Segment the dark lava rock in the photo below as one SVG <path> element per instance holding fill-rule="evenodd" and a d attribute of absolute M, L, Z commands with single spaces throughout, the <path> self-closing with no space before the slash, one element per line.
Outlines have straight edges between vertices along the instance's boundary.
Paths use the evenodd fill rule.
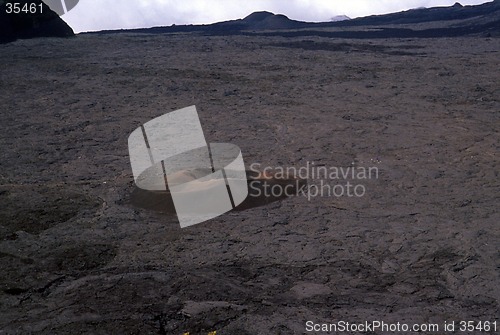
<path fill-rule="evenodd" d="M 83 211 L 95 208 L 101 204 L 100 199 L 92 199 L 78 192 L 58 186 L 30 185 L 9 185 L 5 186 L 0 186 L 0 241 L 6 239 L 16 239 L 15 232 L 22 231 L 35 235 L 65 222 L 74 217 Z"/>
<path fill-rule="evenodd" d="M 16 0 L 21 9 L 26 3 L 28 7 L 33 3 L 37 4 L 37 13 L 27 13 L 23 11 L 19 13 L 7 13 L 7 3 L 12 1 L 0 0 L 0 43 L 5 43 L 14 41 L 17 39 L 21 39 L 41 37 L 67 37 L 74 36 L 74 32 L 59 16 L 40 0 Z M 39 5 L 42 6 L 40 11 Z"/>

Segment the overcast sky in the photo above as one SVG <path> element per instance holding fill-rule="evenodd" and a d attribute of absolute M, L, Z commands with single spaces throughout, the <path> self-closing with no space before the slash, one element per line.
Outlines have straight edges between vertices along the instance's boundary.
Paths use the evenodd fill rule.
<path fill-rule="evenodd" d="M 202 24 L 234 19 L 242 18 L 255 11 L 265 10 L 278 14 L 284 14 L 292 19 L 304 21 L 328 21 L 332 17 L 339 15 L 346 15 L 352 18 L 374 14 L 380 14 L 420 7 L 447 6 L 454 4 L 456 0 L 297 0 L 80 0 L 79 4 L 71 11 L 61 17 L 77 32 L 92 31 L 108 29 L 121 29 L 158 26 L 167 26 L 173 24 Z M 462 5 L 471 5 L 489 2 L 483 0 L 463 0 Z"/>

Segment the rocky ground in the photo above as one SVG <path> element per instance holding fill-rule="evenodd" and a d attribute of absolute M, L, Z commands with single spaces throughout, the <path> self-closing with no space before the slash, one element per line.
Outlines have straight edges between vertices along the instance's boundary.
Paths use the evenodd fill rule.
<path fill-rule="evenodd" d="M 307 320 L 319 323 L 381 321 L 388 323 L 437 323 L 441 328 L 445 321 L 498 321 L 499 311 L 499 192 L 500 38 L 338 40 L 315 37 L 282 38 L 276 37 L 120 34 L 79 36 L 68 39 L 22 40 L 0 46 L 0 126 L 0 334 L 208 334 L 305 334 Z M 196 104 L 208 142 L 230 142 L 241 147 L 245 163 L 300 168 L 309 162 L 330 167 L 378 167 L 379 179 L 357 181 L 367 189 L 364 197 L 296 196 L 232 212 L 190 228 L 180 229 L 175 215 L 138 207 L 131 201 L 134 187 L 127 146 L 128 135 L 141 124 L 164 113 Z"/>

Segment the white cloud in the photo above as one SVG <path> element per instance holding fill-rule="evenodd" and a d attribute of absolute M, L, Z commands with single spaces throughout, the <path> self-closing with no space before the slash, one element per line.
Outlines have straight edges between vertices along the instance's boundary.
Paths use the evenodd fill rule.
<path fill-rule="evenodd" d="M 111 29 L 122 29 L 158 26 L 167 26 L 173 24 L 201 24 L 241 18 L 255 11 L 267 10 L 271 12 L 284 14 L 293 19 L 305 21 L 326 21 L 336 15 L 346 15 L 350 17 L 355 17 L 393 12 L 419 7 L 448 6 L 453 4 L 457 0 L 407 0 L 403 1 L 385 0 L 353 0 L 347 1 L 331 0 L 173 0 L 80 0 L 79 4 L 62 18 L 77 32 Z M 470 5 L 484 3 L 484 0 L 468 0 L 460 3 L 464 5 Z"/>

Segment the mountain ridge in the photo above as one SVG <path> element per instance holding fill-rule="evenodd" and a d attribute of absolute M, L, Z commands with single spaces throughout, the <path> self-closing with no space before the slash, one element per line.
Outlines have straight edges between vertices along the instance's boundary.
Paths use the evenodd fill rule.
<path fill-rule="evenodd" d="M 373 38 L 408 37 L 441 37 L 462 36 L 482 34 L 489 36 L 500 36 L 500 0 L 495 0 L 484 4 L 469 6 L 463 6 L 459 3 L 446 7 L 418 8 L 399 12 L 380 15 L 374 15 L 347 20 L 323 22 L 306 22 L 293 20 L 282 14 L 276 14 L 265 11 L 254 12 L 241 19 L 231 20 L 209 24 L 199 25 L 178 25 L 116 30 L 107 30 L 88 33 L 119 33 L 123 32 L 156 34 L 163 33 L 194 32 L 219 35 L 252 34 L 269 35 L 271 34 L 285 36 L 285 31 L 309 29 L 306 34 L 311 34 L 313 29 L 336 28 L 364 28 L 364 30 L 348 32 L 340 31 L 314 31 L 313 35 L 327 35 L 334 37 Z M 448 26 L 437 28 L 411 29 L 406 27 L 398 29 L 386 26 L 433 23 L 440 22 Z M 379 32 L 367 31 L 371 27 L 380 27 Z M 467 21 L 472 19 L 477 19 L 474 24 Z M 301 34 L 303 32 L 294 32 L 287 35 Z"/>

